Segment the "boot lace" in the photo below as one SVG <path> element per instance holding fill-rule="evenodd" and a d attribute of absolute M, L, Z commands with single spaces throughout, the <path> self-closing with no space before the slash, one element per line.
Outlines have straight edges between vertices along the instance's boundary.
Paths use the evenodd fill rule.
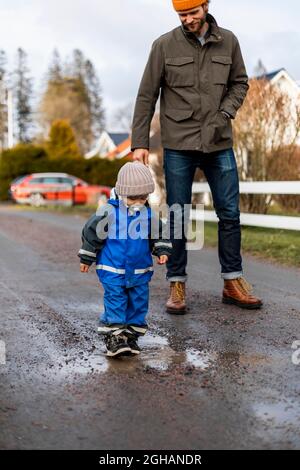
<path fill-rule="evenodd" d="M 244 294 L 249 295 L 251 294 L 253 290 L 253 286 L 245 280 L 246 279 L 242 277 L 238 279 L 237 278 L 238 285 L 239 285 L 241 289 Z"/>
<path fill-rule="evenodd" d="M 177 301 L 183 302 L 185 298 L 185 288 L 184 283 L 179 282 L 175 282 L 171 288 L 171 298 L 173 302 L 179 302 Z"/>

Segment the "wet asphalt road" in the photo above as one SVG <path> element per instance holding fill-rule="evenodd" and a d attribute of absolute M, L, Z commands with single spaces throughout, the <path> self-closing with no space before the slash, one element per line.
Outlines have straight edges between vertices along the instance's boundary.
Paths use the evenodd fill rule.
<path fill-rule="evenodd" d="M 101 339 L 97 334 L 97 320 L 102 307 L 102 291 L 94 270 L 86 275 L 80 273 L 76 254 L 80 244 L 80 233 L 84 221 L 81 217 L 41 212 L 20 211 L 10 206 L 0 206 L 0 298 L 1 324 L 0 339 L 6 344 L 6 364 L 0 366 L 0 449 L 198 449 L 300 449 L 300 366 L 292 363 L 292 343 L 300 338 L 300 270 L 284 268 L 250 258 L 244 260 L 246 277 L 254 284 L 256 293 L 264 298 L 265 306 L 261 311 L 244 311 L 220 304 L 221 285 L 216 251 L 208 249 L 192 253 L 189 262 L 189 280 L 187 296 L 190 307 L 188 315 L 179 318 L 167 316 L 163 310 L 168 291 L 164 267 L 157 267 L 152 283 L 149 319 L 150 333 L 141 340 L 143 351 L 140 357 L 107 361 Z"/>

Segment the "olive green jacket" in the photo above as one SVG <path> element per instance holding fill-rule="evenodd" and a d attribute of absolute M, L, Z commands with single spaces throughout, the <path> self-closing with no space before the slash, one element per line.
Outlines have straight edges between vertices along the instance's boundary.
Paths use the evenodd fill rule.
<path fill-rule="evenodd" d="M 151 121 L 155 110 L 155 106 L 160 92 L 160 116 L 162 143 L 163 147 L 178 150 L 197 150 L 208 153 L 233 147 L 231 119 L 226 117 L 221 111 L 225 111 L 233 120 L 245 97 L 248 89 L 248 79 L 238 40 L 231 31 L 219 28 L 213 16 L 209 15 L 207 19 L 210 25 L 209 34 L 203 47 L 194 34 L 185 31 L 181 26 L 163 35 L 154 42 L 140 85 L 136 102 L 132 128 L 132 150 L 139 148 L 149 148 L 149 135 Z"/>

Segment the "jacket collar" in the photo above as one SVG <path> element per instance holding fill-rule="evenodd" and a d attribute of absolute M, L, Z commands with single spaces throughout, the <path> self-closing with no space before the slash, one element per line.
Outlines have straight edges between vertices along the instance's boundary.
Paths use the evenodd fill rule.
<path fill-rule="evenodd" d="M 106 202 L 109 204 L 110 204 L 115 207 L 119 207 L 120 200 L 119 199 L 115 199 L 111 198 Z"/>
<path fill-rule="evenodd" d="M 214 17 L 210 14 L 208 14 L 207 17 L 207 21 L 209 25 L 208 37 L 206 41 L 206 43 L 213 42 L 221 42 L 223 39 L 218 25 L 217 22 Z M 192 42 L 193 44 L 194 45 L 199 46 L 199 41 L 196 35 L 195 34 L 185 30 L 182 24 L 180 28 L 180 29 L 188 41 Z"/>

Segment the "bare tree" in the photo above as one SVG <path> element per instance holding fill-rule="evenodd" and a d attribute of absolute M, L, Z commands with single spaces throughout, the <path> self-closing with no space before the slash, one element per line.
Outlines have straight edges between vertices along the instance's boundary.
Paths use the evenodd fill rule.
<path fill-rule="evenodd" d="M 274 155 L 280 154 L 287 146 L 295 144 L 300 132 L 300 108 L 299 103 L 295 103 L 287 93 L 277 86 L 264 79 L 258 80 L 250 81 L 250 88 L 245 102 L 234 123 L 234 134 L 235 148 L 240 175 L 243 181 L 266 181 L 272 179 L 278 179 L 274 173 L 274 165 L 271 173 L 270 164 Z M 242 195 L 242 207 L 248 211 L 266 213 L 271 198 L 266 196 L 250 195 Z M 281 174 L 279 164 L 277 176 Z"/>
<path fill-rule="evenodd" d="M 276 151 L 269 160 L 269 173 L 272 179 L 283 181 L 299 181 L 300 185 L 300 146 L 296 145 L 289 145 Z M 274 195 L 273 198 L 281 207 L 286 213 L 291 212 L 295 212 L 300 213 L 300 195 Z"/>
<path fill-rule="evenodd" d="M 120 107 L 115 111 L 113 119 L 113 123 L 117 130 L 126 132 L 130 133 L 131 132 L 133 113 L 133 104 L 132 102 L 128 102 L 128 103 Z"/>

